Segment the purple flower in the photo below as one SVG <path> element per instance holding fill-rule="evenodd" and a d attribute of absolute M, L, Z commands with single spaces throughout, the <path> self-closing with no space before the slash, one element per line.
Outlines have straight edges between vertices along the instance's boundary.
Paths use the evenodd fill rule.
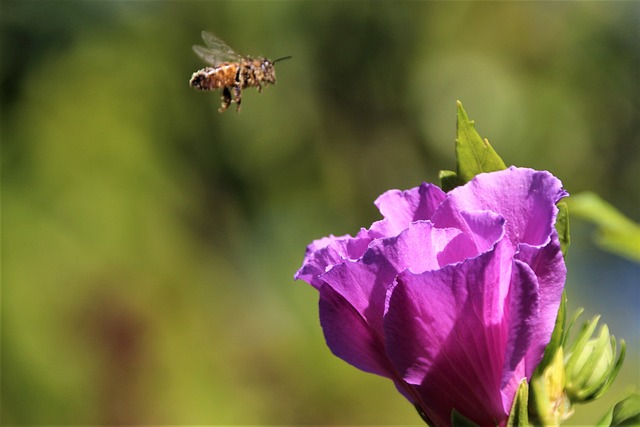
<path fill-rule="evenodd" d="M 435 425 L 449 426 L 453 409 L 481 426 L 505 425 L 519 382 L 529 378 L 540 361 L 553 329 L 566 276 L 566 270 L 554 224 L 558 210 L 555 204 L 567 195 L 558 179 L 548 172 L 512 167 L 506 170 L 478 175 L 470 182 L 447 193 L 430 183 L 405 191 L 391 190 L 381 195 L 375 202 L 384 218 L 354 236 L 326 237 L 309 244 L 303 264 L 295 277 L 309 283 L 319 291 L 320 320 L 327 343 L 333 353 L 361 370 L 391 378 L 400 392 Z"/>

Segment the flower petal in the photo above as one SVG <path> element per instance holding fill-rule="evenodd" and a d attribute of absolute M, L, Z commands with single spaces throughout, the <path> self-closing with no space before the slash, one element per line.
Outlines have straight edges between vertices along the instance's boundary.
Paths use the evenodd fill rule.
<path fill-rule="evenodd" d="M 454 256 L 450 252 L 475 254 L 475 245 L 457 229 L 437 229 L 428 221 L 419 221 L 412 224 L 396 237 L 375 240 L 360 261 L 346 261 L 334 266 L 317 279 L 321 284 L 321 321 L 327 342 L 334 353 L 348 362 L 368 372 L 375 372 L 369 363 L 370 355 L 357 355 L 361 351 L 377 349 L 382 352 L 382 356 L 373 358 L 377 360 L 384 356 L 384 333 L 383 320 L 387 291 L 400 271 L 407 269 L 417 272 L 441 268 L 437 261 L 442 253 L 447 260 Z M 362 325 L 352 324 L 348 329 L 344 326 L 348 319 L 355 316 Z M 501 231 L 502 220 L 496 217 L 494 235 Z M 350 328 L 358 328 L 360 339 L 350 338 L 351 334 L 356 333 Z"/>
<path fill-rule="evenodd" d="M 447 260 L 461 261 L 465 256 L 476 256 L 475 247 L 470 239 L 463 235 L 461 231 L 453 228 L 443 229 L 434 228 L 430 221 L 419 221 L 411 224 L 397 236 L 384 239 L 378 239 L 373 241 L 362 259 L 365 264 L 389 263 L 393 268 L 396 274 L 406 269 L 416 272 L 437 269 L 441 267 L 439 260 L 441 257 Z M 391 285 L 392 277 L 388 284 Z"/>
<path fill-rule="evenodd" d="M 569 194 L 561 188 L 563 183 L 547 171 L 537 171 L 525 168 L 512 167 L 506 170 L 490 173 L 479 174 L 470 182 L 449 192 L 447 199 L 440 205 L 432 220 L 437 227 L 453 227 L 465 230 L 465 223 L 460 217 L 460 211 L 477 210 L 488 210 L 501 214 L 506 220 L 507 235 L 515 248 L 520 242 L 532 245 L 543 245 L 548 243 L 558 210 L 555 204 Z"/>
<path fill-rule="evenodd" d="M 505 220 L 499 214 L 488 211 L 460 211 L 460 218 L 466 225 L 461 228 L 470 234 L 464 234 L 468 239 L 469 243 L 464 249 L 450 244 L 447 249 L 450 254 L 440 253 L 440 265 L 443 266 L 450 263 L 461 261 L 465 258 L 469 258 L 489 250 L 503 237 L 505 232 L 504 228 Z M 445 259 L 451 259 L 447 263 Z"/>
<path fill-rule="evenodd" d="M 320 288 L 320 299 L 319 303 L 320 319 L 327 345 L 334 354 L 352 365 L 364 371 L 384 376 L 393 379 L 397 379 L 395 372 L 385 355 L 383 337 L 375 331 L 372 327 L 348 301 L 331 287 L 326 285 Z"/>
<path fill-rule="evenodd" d="M 317 288 L 323 284 L 319 277 L 333 266 L 342 262 L 348 259 L 356 259 L 362 256 L 371 240 L 366 230 L 363 230 L 355 237 L 348 235 L 338 237 L 331 235 L 327 237 L 313 241 L 307 248 L 302 267 L 298 270 L 294 276 L 295 280 L 303 280 Z"/>
<path fill-rule="evenodd" d="M 551 241 L 544 247 L 538 248 L 527 245 L 521 245 L 520 251 L 515 258 L 527 264 L 535 275 L 539 284 L 540 311 L 537 325 L 531 331 L 532 338 L 530 347 L 527 352 L 526 365 L 526 374 L 529 378 L 544 355 L 544 350 L 551 338 L 563 292 L 567 271 L 557 234 L 554 230 L 551 236 Z"/>
<path fill-rule="evenodd" d="M 440 261 L 462 262 L 466 256 L 476 256 L 476 248 L 472 240 L 455 229 L 437 229 L 428 221 L 416 221 L 396 237 L 374 240 L 360 261 L 346 261 L 334 266 L 327 272 L 319 276 L 321 297 L 320 316 L 326 341 L 332 352 L 358 368 L 396 379 L 397 375 L 382 360 L 387 360 L 385 355 L 383 318 L 388 290 L 398 273 L 407 269 L 417 273 L 441 268 Z M 485 224 L 486 236 L 500 237 L 503 233 L 503 219 L 488 212 L 476 212 L 468 215 L 469 221 Z M 359 353 L 364 351 L 378 351 L 376 355 Z"/>
<path fill-rule="evenodd" d="M 370 229 L 372 236 L 379 237 L 387 237 L 397 235 L 414 221 L 430 219 L 433 214 L 445 198 L 446 194 L 438 187 L 432 184 L 424 183 L 419 186 L 406 191 L 394 190 L 390 190 L 382 194 L 375 202 L 384 219 L 373 224 Z"/>
<path fill-rule="evenodd" d="M 503 240 L 491 251 L 459 264 L 451 265 L 438 270 L 416 274 L 406 271 L 400 274 L 395 285 L 389 291 L 388 306 L 384 321 L 387 353 L 396 368 L 407 382 L 418 387 L 428 417 L 436 423 L 448 425 L 452 408 L 482 425 L 494 423 L 506 419 L 507 410 L 504 406 L 501 390 L 506 353 L 508 331 L 510 324 L 504 314 L 512 309 L 507 307 L 513 266 L 509 241 Z M 524 290 L 531 286 L 524 283 L 518 283 Z M 517 301 L 526 307 L 528 301 Z"/>
<path fill-rule="evenodd" d="M 505 350 L 504 365 L 502 370 L 501 387 L 501 393 L 504 412 L 509 413 L 520 382 L 523 378 L 531 376 L 526 372 L 527 366 L 526 355 L 534 340 L 533 336 L 537 328 L 541 327 L 549 320 L 540 318 L 540 305 L 539 284 L 534 273 L 527 264 L 519 261 L 514 261 L 509 294 L 505 316 L 508 325 L 506 334 L 507 340 Z M 540 353 L 540 359 L 544 350 L 544 345 Z"/>
<path fill-rule="evenodd" d="M 384 337 L 372 328 L 370 324 L 339 294 L 329 286 L 323 286 L 320 290 L 320 299 L 319 303 L 320 319 L 327 345 L 333 354 L 361 370 L 391 379 L 395 384 L 397 389 L 411 402 L 415 404 L 417 400 L 415 391 L 407 384 L 402 379 L 386 356 L 384 345 Z"/>

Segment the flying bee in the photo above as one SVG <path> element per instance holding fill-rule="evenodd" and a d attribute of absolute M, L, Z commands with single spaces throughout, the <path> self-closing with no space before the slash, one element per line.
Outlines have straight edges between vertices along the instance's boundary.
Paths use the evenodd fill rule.
<path fill-rule="evenodd" d="M 237 111 L 240 111 L 242 96 L 242 90 L 249 87 L 257 87 L 260 93 L 263 85 L 275 84 L 276 80 L 274 64 L 279 61 L 290 58 L 291 56 L 284 57 L 273 61 L 262 57 L 255 58 L 239 55 L 217 36 L 207 31 L 202 31 L 202 38 L 207 47 L 194 45 L 193 50 L 198 56 L 211 65 L 195 72 L 189 82 L 190 86 L 200 90 L 209 90 L 222 89 L 221 106 L 218 111 L 223 113 L 233 101 L 237 104 Z"/>

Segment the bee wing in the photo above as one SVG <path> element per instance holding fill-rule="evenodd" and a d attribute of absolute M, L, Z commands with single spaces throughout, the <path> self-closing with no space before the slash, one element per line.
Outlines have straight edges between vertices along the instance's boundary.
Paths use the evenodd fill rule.
<path fill-rule="evenodd" d="M 232 62 L 237 60 L 233 57 L 226 55 L 221 52 L 210 49 L 203 46 L 193 45 L 192 47 L 195 53 L 202 59 L 207 63 L 215 67 L 216 66 L 223 62 Z"/>
<path fill-rule="evenodd" d="M 222 40 L 213 34 L 207 31 L 202 31 L 202 37 L 207 47 L 195 45 L 192 47 L 195 53 L 206 62 L 214 66 L 218 65 L 219 63 L 228 61 L 233 62 L 241 60 L 243 57 L 237 53 Z"/>
<path fill-rule="evenodd" d="M 232 56 L 239 56 L 233 49 L 226 44 L 223 40 L 216 36 L 212 33 L 207 31 L 202 31 L 201 35 L 204 42 L 205 42 L 206 46 L 213 50 L 219 51 L 225 54 Z"/>

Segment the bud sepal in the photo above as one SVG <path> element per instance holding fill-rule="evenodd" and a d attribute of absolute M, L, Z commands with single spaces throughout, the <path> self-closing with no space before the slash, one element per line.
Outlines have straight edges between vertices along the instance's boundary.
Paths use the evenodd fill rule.
<path fill-rule="evenodd" d="M 566 385 L 565 390 L 572 403 L 584 403 L 598 399 L 608 390 L 615 379 L 622 365 L 626 351 L 626 345 L 624 340 L 620 340 L 620 353 L 616 361 L 617 347 L 617 342 L 614 336 L 610 335 L 607 325 L 602 326 L 598 337 L 591 338 L 597 326 L 600 316 L 596 316 L 584 325 L 567 354 L 565 364 Z"/>

